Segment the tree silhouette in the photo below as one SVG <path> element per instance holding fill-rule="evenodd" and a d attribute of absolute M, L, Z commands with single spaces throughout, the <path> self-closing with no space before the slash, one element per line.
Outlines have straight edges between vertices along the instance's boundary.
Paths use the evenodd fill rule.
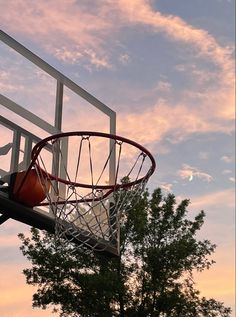
<path fill-rule="evenodd" d="M 146 189 L 137 203 L 127 202 L 128 213 L 124 212 L 121 219 L 121 249 L 120 256 L 116 258 L 108 258 L 98 254 L 84 254 L 78 251 L 71 253 L 71 246 L 65 247 L 58 247 L 50 233 L 41 233 L 35 229 L 31 229 L 32 235 L 30 239 L 22 234 L 18 235 L 22 241 L 21 251 L 31 261 L 32 267 L 24 270 L 27 283 L 38 287 L 37 291 L 33 296 L 33 306 L 44 308 L 52 306 L 63 316 L 80 317 L 177 317 L 230 317 L 231 309 L 224 306 L 224 304 L 213 299 L 202 297 L 195 284 L 193 274 L 194 272 L 209 269 L 214 262 L 211 258 L 216 246 L 208 240 L 198 240 L 196 235 L 203 225 L 205 215 L 203 211 L 199 212 L 193 220 L 189 220 L 188 213 L 189 200 L 184 200 L 177 204 L 174 194 L 169 194 L 164 198 L 160 189 L 156 189 L 151 197 Z"/>

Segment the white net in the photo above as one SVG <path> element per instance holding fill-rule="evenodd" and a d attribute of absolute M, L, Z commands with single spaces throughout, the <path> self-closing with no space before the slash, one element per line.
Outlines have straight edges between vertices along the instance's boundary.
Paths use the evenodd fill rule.
<path fill-rule="evenodd" d="M 53 137 L 33 151 L 33 165 L 44 188 L 50 187 L 46 200 L 42 205 L 48 205 L 55 218 L 55 237 L 59 243 L 75 242 L 77 248 L 84 252 L 97 251 L 107 251 L 115 254 L 119 254 L 119 228 L 120 216 L 123 211 L 127 211 L 133 200 L 137 200 L 144 188 L 148 179 L 155 169 L 154 161 L 150 153 L 143 148 L 124 138 L 101 134 L 79 132 L 73 135 L 63 134 L 58 137 Z M 53 155 L 52 166 L 50 166 L 45 150 L 46 144 Z M 53 175 L 49 172 L 51 168 Z"/>

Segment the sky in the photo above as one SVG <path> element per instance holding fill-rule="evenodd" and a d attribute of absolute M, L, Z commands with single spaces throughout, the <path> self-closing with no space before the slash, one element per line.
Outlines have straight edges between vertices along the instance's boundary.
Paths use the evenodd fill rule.
<path fill-rule="evenodd" d="M 117 134 L 139 142 L 153 153 L 157 163 L 157 170 L 147 185 L 150 191 L 159 186 L 166 193 L 173 192 L 178 200 L 186 198 L 191 199 L 190 212 L 191 217 L 203 209 L 206 213 L 205 223 L 199 235 L 199 239 L 209 239 L 218 246 L 212 258 L 217 262 L 209 271 L 196 275 L 197 286 L 203 296 L 212 297 L 234 308 L 234 280 L 235 218 L 234 214 L 235 166 L 234 54 L 235 4 L 233 0 L 99 0 L 42 0 L 38 1 L 22 0 L 0 0 L 0 28 L 115 111 L 117 115 Z M 56 83 L 52 78 L 11 50 L 4 44 L 0 44 L 0 92 L 48 122 L 53 123 Z M 22 270 L 30 265 L 19 250 L 20 243 L 16 233 L 29 231 L 29 227 L 9 219 L 0 228 L 0 317 L 51 316 L 51 310 L 31 309 L 31 299 L 35 288 L 26 285 Z M 65 88 L 62 131 L 86 129 L 108 131 L 108 118 Z M 0 114 L 41 136 L 45 135 L 0 105 Z M 8 136 L 2 133 L 1 145 L 6 144 Z"/>

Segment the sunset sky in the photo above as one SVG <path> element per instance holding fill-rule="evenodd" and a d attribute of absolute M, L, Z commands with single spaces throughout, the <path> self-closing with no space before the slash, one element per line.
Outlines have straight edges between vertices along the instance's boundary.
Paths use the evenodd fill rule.
<path fill-rule="evenodd" d="M 213 258 L 217 262 L 209 271 L 196 275 L 197 286 L 203 296 L 212 297 L 234 308 L 234 263 L 235 235 L 234 197 L 235 183 L 234 156 L 235 152 L 234 139 L 235 128 L 234 91 L 234 44 L 235 4 L 233 0 L 92 0 L 38 0 L 0 0 L 0 23 L 1 29 L 81 86 L 117 113 L 117 134 L 138 141 L 152 152 L 157 162 L 157 170 L 148 185 L 150 191 L 160 186 L 165 193 L 172 192 L 180 199 L 188 198 L 192 201 L 189 208 L 191 217 L 203 209 L 207 214 L 204 226 L 199 235 L 199 239 L 209 239 L 218 246 Z M 54 103 L 56 83 L 47 75 L 0 42 L 0 92 L 50 123 L 53 122 Z M 51 316 L 51 310 L 31 309 L 33 288 L 26 285 L 22 270 L 30 265 L 19 250 L 20 243 L 16 233 L 29 231 L 28 227 L 12 220 L 0 226 L 0 317 Z M 107 118 L 65 89 L 63 120 L 63 130 L 107 130 Z M 10 118 L 11 114 L 0 105 L 0 114 Z M 14 119 L 18 124 L 30 129 L 27 123 Z M 40 134 L 37 129 L 31 131 Z"/>

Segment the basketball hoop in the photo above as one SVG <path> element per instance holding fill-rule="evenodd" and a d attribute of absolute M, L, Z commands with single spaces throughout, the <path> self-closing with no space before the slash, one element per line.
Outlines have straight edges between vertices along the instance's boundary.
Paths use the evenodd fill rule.
<path fill-rule="evenodd" d="M 154 158 L 148 150 L 135 142 L 122 137 L 105 133 L 85 131 L 81 132 L 70 132 L 57 134 L 46 138 L 35 145 L 32 151 L 32 160 L 26 175 L 32 169 L 36 171 L 41 185 L 45 190 L 46 199 L 38 205 L 47 206 L 55 219 L 55 236 L 58 241 L 74 241 L 80 249 L 86 249 L 98 251 L 102 251 L 112 245 L 119 251 L 119 221 L 122 211 L 127 211 L 132 202 L 138 198 L 143 191 L 149 178 L 153 173 L 156 166 Z M 51 167 L 49 163 L 48 153 L 52 156 Z"/>

